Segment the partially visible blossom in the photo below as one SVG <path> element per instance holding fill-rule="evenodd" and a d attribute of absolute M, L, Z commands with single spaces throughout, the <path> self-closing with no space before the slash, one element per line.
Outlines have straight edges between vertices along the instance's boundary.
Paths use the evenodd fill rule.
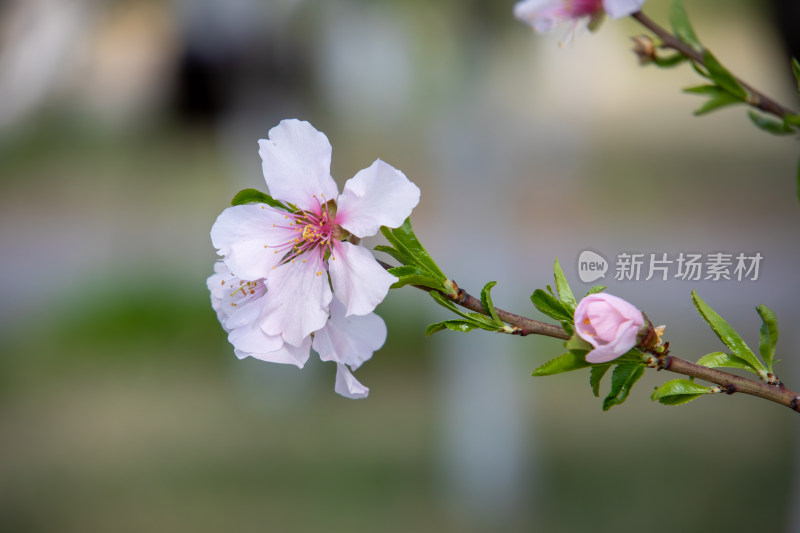
<path fill-rule="evenodd" d="M 514 15 L 531 26 L 535 30 L 540 33 L 548 32 L 561 23 L 570 22 L 574 23 L 583 18 L 596 18 L 606 14 L 613 18 L 620 18 L 639 11 L 645 0 L 523 0 L 514 5 Z"/>
<path fill-rule="evenodd" d="M 621 298 L 606 293 L 599 293 L 587 296 L 580 301 L 575 310 L 574 319 L 575 330 L 579 336 L 591 344 L 595 348 L 586 355 L 586 361 L 592 363 L 602 363 L 610 361 L 624 354 L 637 344 L 637 338 L 646 323 L 643 313 L 634 306 Z"/>
<path fill-rule="evenodd" d="M 310 337 L 302 341 L 297 347 L 284 342 L 280 335 L 268 335 L 261 327 L 262 322 L 268 300 L 266 296 L 267 290 L 263 279 L 248 281 L 240 279 L 233 274 L 221 260 L 214 264 L 215 273 L 208 278 L 207 284 L 211 294 L 211 303 L 223 328 L 228 334 L 228 340 L 233 346 L 235 355 L 241 359 L 249 356 L 268 362 L 292 364 L 302 369 L 308 359 L 311 345 Z"/>
<path fill-rule="evenodd" d="M 387 334 L 386 326 L 382 318 L 374 313 L 361 316 L 346 316 L 346 306 L 334 296 L 330 308 L 330 317 L 325 326 L 314 334 L 313 347 L 323 361 L 333 361 L 337 363 L 337 370 L 335 391 L 343 396 L 356 399 L 367 397 L 369 390 L 356 380 L 350 371 L 354 371 L 366 361 L 384 344 Z"/>
<path fill-rule="evenodd" d="M 381 302 L 397 278 L 387 273 L 367 249 L 351 242 L 375 234 L 381 226 L 399 227 L 419 201 L 419 189 L 398 170 L 379 160 L 359 172 L 347 182 L 341 195 L 330 173 L 331 147 L 326 136 L 308 123 L 292 119 L 283 121 L 269 132 L 269 139 L 259 141 L 263 172 L 272 197 L 291 207 L 286 211 L 261 204 L 235 206 L 227 209 L 219 216 L 211 231 L 212 242 L 230 270 L 242 280 L 264 280 L 270 295 L 261 309 L 260 328 L 267 336 L 278 336 L 291 345 L 298 346 L 313 332 L 320 330 L 328 320 L 334 292 L 344 305 L 346 315 L 368 315 Z"/>
<path fill-rule="evenodd" d="M 334 297 L 330 305 L 330 314 L 324 326 L 302 340 L 298 347 L 284 342 L 280 335 L 270 335 L 263 331 L 264 312 L 270 299 L 264 280 L 246 281 L 238 278 L 220 261 L 215 264 L 215 272 L 207 281 L 211 296 L 212 305 L 222 326 L 229 334 L 228 338 L 238 358 L 251 357 L 270 362 L 292 364 L 302 368 L 308 360 L 312 346 L 323 361 L 337 362 L 337 370 L 335 391 L 343 396 L 356 399 L 366 397 L 370 390 L 355 379 L 352 373 L 385 343 L 387 331 L 384 321 L 373 313 L 362 316 L 347 316 L 344 304 Z"/>

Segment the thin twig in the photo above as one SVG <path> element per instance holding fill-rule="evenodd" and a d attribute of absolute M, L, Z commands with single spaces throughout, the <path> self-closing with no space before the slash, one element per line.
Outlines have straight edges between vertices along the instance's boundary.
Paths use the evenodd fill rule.
<path fill-rule="evenodd" d="M 656 356 L 658 363 L 656 368 L 721 385 L 729 395 L 738 392 L 762 398 L 788 407 L 796 412 L 800 412 L 800 395 L 786 388 L 783 384 L 773 385 L 759 382 L 716 369 L 710 368 L 670 355 Z M 519 329 L 522 336 L 535 334 L 566 340 L 570 337 L 561 326 L 530 319 L 495 307 L 498 317 L 504 322 Z M 460 288 L 456 296 L 443 295 L 464 308 L 490 317 L 479 299 Z M 428 287 L 413 285 L 418 289 L 428 292 L 435 290 Z M 382 261 L 378 262 L 387 270 L 394 267 Z"/>
<path fill-rule="evenodd" d="M 658 36 L 662 42 L 661 48 L 672 49 L 686 56 L 699 65 L 705 67 L 703 54 L 681 41 L 671 33 L 641 12 L 637 12 L 631 16 Z M 737 77 L 734 78 L 749 94 L 747 103 L 751 106 L 782 119 L 787 115 L 794 115 L 794 111 L 780 104 Z"/>

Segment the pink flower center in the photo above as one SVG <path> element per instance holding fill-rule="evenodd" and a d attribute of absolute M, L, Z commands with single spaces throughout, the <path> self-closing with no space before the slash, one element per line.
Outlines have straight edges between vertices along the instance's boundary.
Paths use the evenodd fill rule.
<path fill-rule="evenodd" d="M 591 336 L 589 337 L 594 337 L 596 336 L 596 332 L 594 328 L 591 324 L 590 318 L 586 317 L 582 322 L 583 325 L 590 326 L 587 328 L 583 328 L 581 332 L 586 335 Z"/>
<path fill-rule="evenodd" d="M 563 11 L 566 16 L 570 18 L 577 18 L 582 16 L 591 15 L 603 9 L 602 0 L 563 0 Z"/>
<path fill-rule="evenodd" d="M 285 229 L 290 229 L 297 234 L 293 239 L 270 247 L 275 249 L 275 253 L 286 253 L 281 263 L 293 262 L 302 257 L 301 261 L 305 264 L 307 256 L 317 261 L 318 268 L 317 275 L 323 274 L 321 266 L 327 255 L 333 248 L 333 241 L 337 234 L 337 227 L 335 223 L 335 209 L 333 215 L 327 203 L 320 203 L 317 212 L 301 211 L 284 214 L 288 222 L 286 226 L 275 226 Z"/>

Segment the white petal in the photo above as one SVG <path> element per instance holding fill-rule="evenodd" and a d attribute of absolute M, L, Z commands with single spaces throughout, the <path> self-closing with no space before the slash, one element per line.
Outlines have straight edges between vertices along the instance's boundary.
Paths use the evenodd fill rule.
<path fill-rule="evenodd" d="M 557 16 L 560 6 L 560 0 L 523 0 L 515 4 L 513 11 L 516 18 L 531 25 L 536 32 L 541 33 L 546 33 L 552 30 L 561 18 Z"/>
<path fill-rule="evenodd" d="M 217 261 L 214 265 L 215 273 L 210 276 L 207 280 L 207 284 L 210 294 L 212 307 L 216 313 L 219 321 L 224 326 L 224 322 L 228 315 L 223 308 L 222 303 L 225 282 L 232 276 L 229 271 L 222 261 Z"/>
<path fill-rule="evenodd" d="M 283 255 L 271 247 L 287 242 L 295 237 L 295 230 L 279 227 L 287 223 L 284 214 L 278 210 L 259 204 L 249 204 L 227 208 L 220 214 L 211 230 L 212 243 L 219 251 L 229 269 L 238 277 L 245 280 L 254 280 L 267 277 L 273 267 L 279 263 Z"/>
<path fill-rule="evenodd" d="M 328 264 L 334 291 L 339 299 L 347 306 L 346 315 L 365 315 L 372 312 L 379 303 L 385 298 L 391 285 L 399 279 L 390 274 L 383 268 L 366 248 L 346 242 L 336 242 Z"/>
<path fill-rule="evenodd" d="M 232 275 L 229 270 L 222 261 L 216 261 L 214 264 L 214 273 L 207 280 L 207 286 L 212 296 L 221 300 L 223 291 L 222 288 L 224 285 L 226 280 L 232 277 Z"/>
<path fill-rule="evenodd" d="M 338 201 L 338 209 L 335 222 L 356 236 L 364 237 L 376 234 L 381 226 L 395 228 L 400 226 L 419 202 L 420 192 L 419 188 L 407 179 L 404 174 L 381 160 L 376 160 L 371 166 L 360 171 L 345 184 L 344 190 Z"/>
<path fill-rule="evenodd" d="M 323 361 L 332 361 L 349 365 L 352 370 L 356 370 L 362 363 L 371 358 L 373 352 L 377 350 L 384 344 L 387 334 L 386 326 L 382 318 L 372 312 L 368 315 L 345 317 L 345 305 L 336 298 L 333 298 L 330 307 L 330 317 L 325 326 L 314 335 L 313 347 Z"/>
<path fill-rule="evenodd" d="M 355 399 L 359 399 L 366 398 L 369 393 L 369 389 L 356 380 L 355 378 L 345 365 L 341 364 L 337 364 L 337 372 L 336 377 L 335 392 L 348 398 Z"/>
<path fill-rule="evenodd" d="M 268 335 L 261 330 L 258 320 L 255 320 L 231 329 L 228 338 L 229 342 L 239 351 L 249 353 L 263 353 L 272 352 L 281 348 L 284 343 L 280 335 Z"/>
<path fill-rule="evenodd" d="M 645 0 L 603 0 L 603 6 L 606 13 L 613 18 L 619 18 L 630 15 L 640 10 Z"/>
<path fill-rule="evenodd" d="M 302 369 L 309 357 L 311 344 L 311 337 L 307 337 L 300 346 L 295 346 L 285 343 L 278 349 L 270 352 L 262 353 L 259 352 L 246 354 L 252 357 L 268 362 L 284 364 L 292 364 Z"/>
<path fill-rule="evenodd" d="M 323 267 L 310 259 L 305 263 L 299 259 L 294 262 L 287 263 L 273 270 L 267 281 L 268 297 L 261 327 L 267 334 L 274 335 L 280 334 L 286 342 L 299 347 L 311 333 L 323 327 L 328 319 L 328 309 L 332 296 L 327 276 Z"/>
<path fill-rule="evenodd" d="M 326 136 L 307 122 L 294 119 L 284 120 L 277 126 L 270 130 L 268 139 L 259 140 L 259 154 L 262 160 L 262 170 L 271 194 L 275 199 L 293 204 L 304 210 L 316 212 L 320 204 L 330 200 L 335 200 L 339 190 L 330 174 L 331 146 Z"/>

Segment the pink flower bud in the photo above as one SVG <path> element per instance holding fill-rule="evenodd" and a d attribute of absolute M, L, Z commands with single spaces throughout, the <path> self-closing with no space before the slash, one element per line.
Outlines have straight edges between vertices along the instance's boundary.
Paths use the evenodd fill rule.
<path fill-rule="evenodd" d="M 642 312 L 631 304 L 620 298 L 609 294 L 599 293 L 588 296 L 581 300 L 575 310 L 574 319 L 575 330 L 579 336 L 591 344 L 595 348 L 586 355 L 586 361 L 592 363 L 602 363 L 610 361 L 624 354 L 637 344 L 637 337 L 646 322 Z"/>

